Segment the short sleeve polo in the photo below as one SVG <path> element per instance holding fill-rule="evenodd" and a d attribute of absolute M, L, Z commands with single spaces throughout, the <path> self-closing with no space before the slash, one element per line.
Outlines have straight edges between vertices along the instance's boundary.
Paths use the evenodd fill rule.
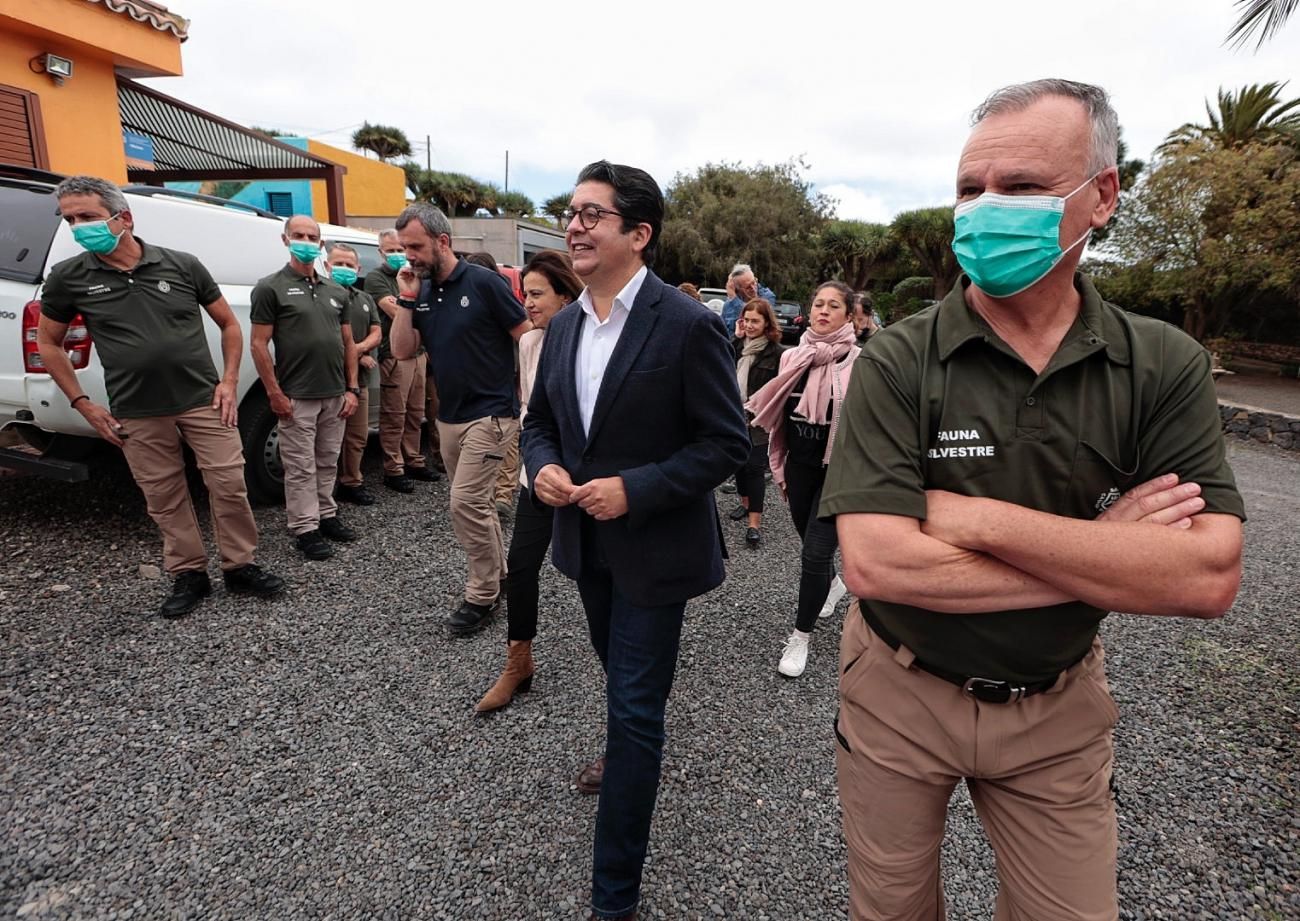
<path fill-rule="evenodd" d="M 428 280 L 423 284 L 414 311 L 413 322 L 429 355 L 429 367 L 437 388 L 439 401 L 438 420 L 448 424 L 459 424 L 491 416 L 518 417 L 519 405 L 515 383 L 515 342 L 510 332 L 528 317 L 503 277 L 491 270 L 460 260 L 449 276 L 441 284 Z"/>
<path fill-rule="evenodd" d="M 348 319 L 346 307 L 348 296 L 344 289 L 331 281 L 302 275 L 287 265 L 280 270 L 260 280 L 251 293 L 251 323 L 273 326 L 272 341 L 275 348 L 275 373 L 280 386 L 287 396 L 297 399 L 327 399 L 345 392 L 344 351 L 340 329 Z"/>
<path fill-rule="evenodd" d="M 1083 300 L 1080 314 L 1042 374 L 1035 374 L 965 302 L 965 277 L 941 303 L 879 332 L 869 340 L 851 379 L 822 498 L 821 514 L 880 513 L 925 519 L 927 488 L 992 498 L 1062 516 L 1092 520 L 1130 487 L 1170 471 L 1201 485 L 1207 511 L 1246 517 L 1226 458 L 1208 354 L 1197 342 L 1164 322 L 1129 314 L 1102 300 L 1089 280 L 1080 275 L 1075 281 Z M 1085 654 L 1106 611 L 1083 604 L 959 616 L 864 599 L 867 610 L 922 661 L 961 674 L 1030 682 L 1049 678 Z"/>
<path fill-rule="evenodd" d="M 370 295 L 354 288 L 348 288 L 348 316 L 354 342 L 359 343 L 369 336 L 372 327 L 379 325 L 379 316 L 381 312 Z M 368 386 L 370 377 L 369 369 L 358 366 L 358 387 L 364 388 Z M 358 360 L 363 354 L 358 350 Z"/>
<path fill-rule="evenodd" d="M 384 298 L 389 296 L 396 298 L 399 294 L 396 271 L 383 264 L 368 272 L 363 282 L 364 292 L 371 297 L 376 304 Z M 390 338 L 392 319 L 380 309 L 379 316 L 382 337 L 377 356 L 382 360 L 391 356 Z"/>
<path fill-rule="evenodd" d="M 192 255 L 151 245 L 137 238 L 143 250 L 140 260 L 131 270 L 117 270 L 88 252 L 57 264 L 50 272 L 41 294 L 41 313 L 59 323 L 70 323 L 79 312 L 83 316 L 103 370 L 111 411 L 119 418 L 143 418 L 177 414 L 211 402 L 213 391 L 219 380 L 204 326 L 203 309 L 221 298 L 221 291 L 206 268 Z"/>

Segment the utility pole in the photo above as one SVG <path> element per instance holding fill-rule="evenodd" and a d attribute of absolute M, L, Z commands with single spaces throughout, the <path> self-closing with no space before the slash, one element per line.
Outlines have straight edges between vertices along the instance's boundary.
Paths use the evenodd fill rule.
<path fill-rule="evenodd" d="M 432 172 L 431 161 L 431 137 L 427 133 L 426 138 L 426 167 L 428 171 Z"/>
<path fill-rule="evenodd" d="M 505 152 L 505 172 L 504 191 L 509 192 L 509 152 L 508 148 Z"/>

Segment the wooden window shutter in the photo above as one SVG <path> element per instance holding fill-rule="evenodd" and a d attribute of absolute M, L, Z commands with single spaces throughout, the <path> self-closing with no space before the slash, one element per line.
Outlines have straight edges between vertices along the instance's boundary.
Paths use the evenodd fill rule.
<path fill-rule="evenodd" d="M 31 92 L 10 86 L 0 85 L 0 162 L 48 170 L 49 164 L 39 106 L 38 97 Z"/>

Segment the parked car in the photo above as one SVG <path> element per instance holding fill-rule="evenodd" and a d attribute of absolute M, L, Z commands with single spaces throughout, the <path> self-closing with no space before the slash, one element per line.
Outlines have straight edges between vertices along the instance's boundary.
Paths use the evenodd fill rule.
<path fill-rule="evenodd" d="M 783 344 L 793 344 L 797 342 L 807 328 L 807 319 L 800 304 L 789 302 L 778 302 L 775 306 L 774 311 L 781 331 Z"/>
<path fill-rule="evenodd" d="M 0 430 L 16 431 L 40 455 L 0 448 L 0 465 L 67 479 L 85 479 L 86 471 L 81 464 L 91 447 L 102 442 L 44 370 L 36 344 L 42 282 L 53 265 L 84 252 L 59 216 L 54 191 L 60 175 L 0 164 Z M 194 254 L 212 273 L 240 323 L 246 343 L 239 376 L 239 428 L 243 442 L 250 497 L 259 502 L 280 502 L 283 497 L 283 473 L 278 454 L 278 425 L 248 352 L 250 293 L 257 280 L 283 266 L 288 258 L 281 237 L 283 219 L 264 211 L 210 197 L 128 187 L 124 190 L 141 237 L 148 242 Z M 70 325 L 64 342 L 83 389 L 97 402 L 107 403 L 102 371 L 89 332 L 78 315 Z M 374 233 L 324 223 L 321 227 L 323 240 L 347 242 L 358 250 L 363 271 L 379 263 L 378 240 Z M 219 330 L 205 315 L 205 327 L 216 367 L 222 367 Z M 377 381 L 372 381 L 371 422 L 374 427 L 379 405 Z"/>

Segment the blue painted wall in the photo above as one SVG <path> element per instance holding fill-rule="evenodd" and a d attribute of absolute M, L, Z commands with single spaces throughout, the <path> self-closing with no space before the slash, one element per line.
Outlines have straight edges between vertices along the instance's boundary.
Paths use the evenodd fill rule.
<path fill-rule="evenodd" d="M 310 180 L 265 180 L 248 183 L 236 193 L 221 195 L 226 198 L 272 211 L 270 193 L 287 193 L 291 200 L 291 213 L 313 214 L 313 206 Z M 226 189 L 212 188 L 221 183 L 179 182 L 168 182 L 167 187 L 189 192 L 205 191 L 211 194 L 221 194 Z M 306 138 L 282 137 L 277 139 L 285 144 L 304 150 L 308 150 Z"/>

